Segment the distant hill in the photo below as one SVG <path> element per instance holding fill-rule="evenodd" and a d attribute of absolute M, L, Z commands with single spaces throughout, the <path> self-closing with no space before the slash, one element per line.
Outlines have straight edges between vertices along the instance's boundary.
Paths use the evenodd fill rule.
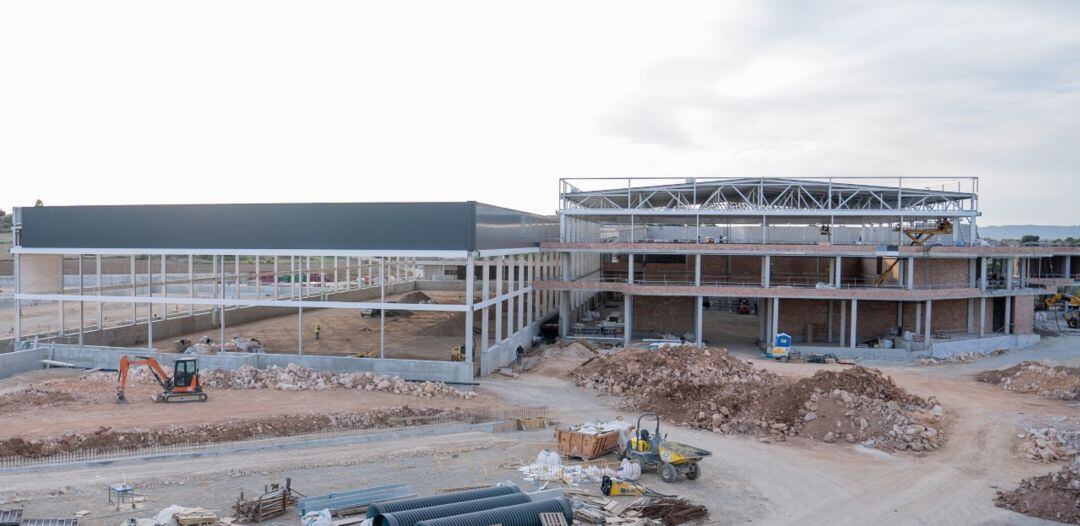
<path fill-rule="evenodd" d="M 1037 235 L 1043 240 L 1064 239 L 1069 237 L 1080 238 L 1080 225 L 1012 225 L 986 226 L 978 225 L 979 236 L 983 238 L 999 239 L 1018 239 L 1025 235 Z"/>

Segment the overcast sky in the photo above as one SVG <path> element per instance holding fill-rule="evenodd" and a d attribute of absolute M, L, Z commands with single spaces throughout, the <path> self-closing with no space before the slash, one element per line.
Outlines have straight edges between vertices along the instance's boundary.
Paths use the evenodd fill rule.
<path fill-rule="evenodd" d="M 557 208 L 558 177 L 613 176 L 980 176 L 982 224 L 1080 223 L 1080 1 L 772 2 L 561 2 L 465 1 L 301 2 L 249 1 L 78 1 L 0 2 L 0 207 L 30 206 L 37 197 L 52 205 L 217 202 L 473 200 L 549 214 Z"/>

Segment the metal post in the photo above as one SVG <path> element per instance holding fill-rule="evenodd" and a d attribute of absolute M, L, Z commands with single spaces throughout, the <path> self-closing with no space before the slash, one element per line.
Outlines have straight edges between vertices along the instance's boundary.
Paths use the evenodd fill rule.
<path fill-rule="evenodd" d="M 504 301 L 500 299 L 494 304 L 495 310 L 494 321 L 495 319 L 495 344 L 502 343 L 503 327 L 503 319 L 502 314 Z M 494 296 L 499 298 L 503 293 L 503 286 L 502 282 L 503 276 L 503 256 L 497 256 L 495 259 L 495 269 L 496 275 L 495 280 L 495 289 Z"/>
<path fill-rule="evenodd" d="M 485 305 L 482 309 L 481 318 L 481 344 L 480 348 L 482 353 L 487 351 L 489 347 L 489 307 Z M 489 262 L 488 258 L 482 258 L 481 295 L 481 303 L 485 302 L 490 298 Z"/>
<path fill-rule="evenodd" d="M 80 301 L 79 302 L 79 318 L 78 341 L 80 346 L 84 346 L 84 329 L 85 321 L 84 302 L 82 299 L 84 291 L 83 254 L 79 254 L 78 258 L 79 290 Z"/>
<path fill-rule="evenodd" d="M 97 295 L 101 298 L 103 289 L 102 282 L 101 265 L 102 259 L 99 253 L 96 257 L 96 271 Z M 104 320 L 103 308 L 104 302 L 100 300 L 98 302 L 98 320 L 97 327 L 100 332 L 103 328 Z"/>
<path fill-rule="evenodd" d="M 853 349 L 857 348 L 857 299 L 852 299 L 851 303 L 850 338 L 850 347 Z"/>
<path fill-rule="evenodd" d="M 379 272 L 380 294 L 380 303 L 386 303 L 385 291 L 386 273 L 385 258 L 380 256 L 379 261 Z M 380 307 L 380 358 L 385 358 L 385 308 Z"/>
<path fill-rule="evenodd" d="M 474 302 L 475 281 L 474 257 L 473 253 L 469 252 L 466 258 L 466 280 L 465 303 L 466 307 L 465 318 L 465 364 L 470 373 L 470 381 L 473 374 L 474 332 L 474 312 L 473 308 Z M 397 269 L 400 274 L 400 262 Z"/>
<path fill-rule="evenodd" d="M 153 352 L 153 303 L 149 301 L 147 302 L 148 312 L 147 332 L 148 338 L 148 350 Z M 147 254 L 147 263 L 148 279 L 147 283 L 148 299 L 153 298 L 153 267 L 152 263 L 153 259 L 153 255 Z"/>
<path fill-rule="evenodd" d="M 696 296 L 695 309 L 695 345 L 702 348 L 703 340 L 702 332 L 703 328 L 702 320 L 703 314 L 703 298 L 700 294 Z M 695 255 L 695 287 L 701 287 L 701 254 Z"/>
<path fill-rule="evenodd" d="M 192 254 L 188 254 L 188 261 L 189 285 L 189 298 L 193 300 L 196 296 L 196 286 L 194 274 L 194 259 Z M 189 316 L 193 318 L 195 306 L 193 301 L 189 306 Z"/>

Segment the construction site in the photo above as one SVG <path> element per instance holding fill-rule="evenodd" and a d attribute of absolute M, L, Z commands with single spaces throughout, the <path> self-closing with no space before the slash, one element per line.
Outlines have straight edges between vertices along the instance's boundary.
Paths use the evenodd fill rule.
<path fill-rule="evenodd" d="M 677 179 L 560 179 L 558 212 L 550 217 L 475 202 L 204 205 L 46 206 L 15 209 L 11 244 L 0 263 L 0 498 L 0 526 L 273 524 L 315 526 L 376 525 L 980 524 L 1080 524 L 1080 294 L 1080 246 L 1002 242 L 980 238 L 978 178 L 697 178 Z"/>

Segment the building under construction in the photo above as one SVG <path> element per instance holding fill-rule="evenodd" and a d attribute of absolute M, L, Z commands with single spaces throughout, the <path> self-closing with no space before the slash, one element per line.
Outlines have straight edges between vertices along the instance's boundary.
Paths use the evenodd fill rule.
<path fill-rule="evenodd" d="M 294 348 L 261 353 L 218 352 L 206 358 L 210 367 L 299 363 L 315 368 L 365 370 L 407 378 L 467 382 L 513 361 L 542 332 L 628 345 L 673 341 L 730 346 L 763 345 L 785 332 L 799 349 L 886 359 L 1021 347 L 1034 343 L 1034 298 L 1077 283 L 1078 246 L 997 246 L 978 239 L 978 179 L 824 179 L 714 178 L 670 179 L 561 179 L 558 216 L 541 216 L 473 202 L 35 207 L 14 210 L 14 279 L 10 335 L 0 349 L 48 349 L 50 359 L 86 365 L 99 358 L 105 367 L 131 346 L 172 351 L 176 336 L 203 331 L 223 346 L 235 326 L 286 315 L 298 317 Z M 311 336 L 304 336 L 304 314 L 326 309 L 344 309 L 375 324 L 348 336 L 335 356 L 311 352 Z M 443 313 L 436 327 L 450 335 L 409 345 L 420 353 L 405 358 L 387 353 L 388 326 L 406 327 L 394 317 L 411 313 Z M 410 293 L 458 293 L 460 301 L 415 300 Z M 361 356 L 349 347 L 363 343 L 374 350 Z"/>

